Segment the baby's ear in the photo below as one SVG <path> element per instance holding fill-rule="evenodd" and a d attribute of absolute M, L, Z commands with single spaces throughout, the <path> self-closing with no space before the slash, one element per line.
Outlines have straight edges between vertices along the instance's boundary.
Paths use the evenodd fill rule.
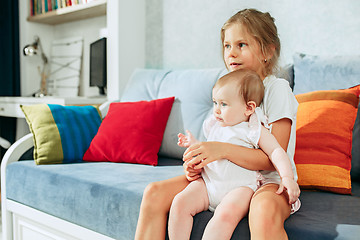
<path fill-rule="evenodd" d="M 246 116 L 249 116 L 254 113 L 256 107 L 256 103 L 253 101 L 249 101 L 247 104 L 246 110 L 245 112 Z"/>

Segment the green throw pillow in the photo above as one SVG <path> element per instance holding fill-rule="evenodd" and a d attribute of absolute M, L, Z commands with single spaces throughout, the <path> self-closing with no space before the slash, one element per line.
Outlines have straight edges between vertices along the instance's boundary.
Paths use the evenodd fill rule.
<path fill-rule="evenodd" d="M 93 138 L 96 134 L 101 123 L 102 118 L 99 109 L 95 106 L 64 106 L 53 104 L 37 104 L 39 105 L 20 106 L 24 113 L 31 132 L 33 133 L 34 145 L 34 159 L 37 164 L 48 164 L 81 162 L 84 154 L 88 148 Z"/>

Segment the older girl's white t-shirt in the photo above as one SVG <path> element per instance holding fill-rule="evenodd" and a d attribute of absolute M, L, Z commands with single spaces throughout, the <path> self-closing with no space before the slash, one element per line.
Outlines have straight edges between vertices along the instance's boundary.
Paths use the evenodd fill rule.
<path fill-rule="evenodd" d="M 287 153 L 291 163 L 294 176 L 296 182 L 298 178 L 294 161 L 295 146 L 296 136 L 296 118 L 298 103 L 288 83 L 285 79 L 277 78 L 271 74 L 263 80 L 265 88 L 264 98 L 262 103 L 260 107 L 268 118 L 268 122 L 271 128 L 271 124 L 276 121 L 284 118 L 288 118 L 292 121 L 291 132 L 289 142 L 287 149 Z M 279 174 L 275 171 L 265 171 L 261 171 L 261 174 L 267 179 L 280 179 Z"/>

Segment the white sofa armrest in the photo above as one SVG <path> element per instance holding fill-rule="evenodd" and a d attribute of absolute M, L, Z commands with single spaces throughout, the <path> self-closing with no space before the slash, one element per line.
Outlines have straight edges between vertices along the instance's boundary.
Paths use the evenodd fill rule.
<path fill-rule="evenodd" d="M 12 233 L 12 216 L 7 209 L 6 192 L 7 192 L 6 185 L 6 169 L 9 164 L 13 162 L 19 161 L 22 155 L 32 147 L 34 146 L 33 137 L 32 132 L 17 141 L 12 145 L 10 147 L 6 152 L 2 160 L 1 165 L 1 203 L 2 211 L 3 239 L 11 239 Z"/>
<path fill-rule="evenodd" d="M 34 134 L 30 133 L 21 138 L 12 145 L 10 147 L 6 152 L 2 160 L 1 165 L 1 178 L 6 168 L 5 164 L 6 165 L 10 164 L 12 162 L 18 161 L 22 155 L 32 147 L 34 146 L 33 137 L 33 135 Z M 0 179 L 3 180 L 2 178 Z"/>

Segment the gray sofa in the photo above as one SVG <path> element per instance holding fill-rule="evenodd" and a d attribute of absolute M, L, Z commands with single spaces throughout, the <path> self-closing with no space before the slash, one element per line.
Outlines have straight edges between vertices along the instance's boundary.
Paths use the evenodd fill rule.
<path fill-rule="evenodd" d="M 121 101 L 131 101 L 148 100 L 172 96 L 176 97 L 168 122 L 159 154 L 159 166 L 103 162 L 86 162 L 71 164 L 36 165 L 32 159 L 32 139 L 31 134 L 18 141 L 9 150 L 2 163 L 2 212 L 4 240 L 22 235 L 35 236 L 57 236 L 61 239 L 133 239 L 135 232 L 143 191 L 150 182 L 157 181 L 183 174 L 181 157 L 184 150 L 176 145 L 177 133 L 189 128 L 198 138 L 202 139 L 201 124 L 211 110 L 211 90 L 214 83 L 220 76 L 227 72 L 223 69 L 183 70 L 174 71 L 141 69 L 135 72 L 129 82 Z M 285 228 L 290 239 L 358 239 L 360 235 L 360 196 L 359 115 L 354 128 L 352 170 L 352 195 L 342 195 L 328 192 L 314 191 L 302 191 L 300 198 L 302 203 L 302 208 L 285 222 Z M 195 215 L 191 239 L 201 239 L 202 233 L 212 214 L 209 210 Z M 232 239 L 249 239 L 248 219 L 244 218 L 237 226 Z M 294 74 L 292 66 L 285 76 L 289 79 L 290 86 L 294 86 Z M 106 114 L 107 108 L 104 104 L 101 111 Z M 50 239 L 46 238 L 38 237 L 35 239 Z"/>

